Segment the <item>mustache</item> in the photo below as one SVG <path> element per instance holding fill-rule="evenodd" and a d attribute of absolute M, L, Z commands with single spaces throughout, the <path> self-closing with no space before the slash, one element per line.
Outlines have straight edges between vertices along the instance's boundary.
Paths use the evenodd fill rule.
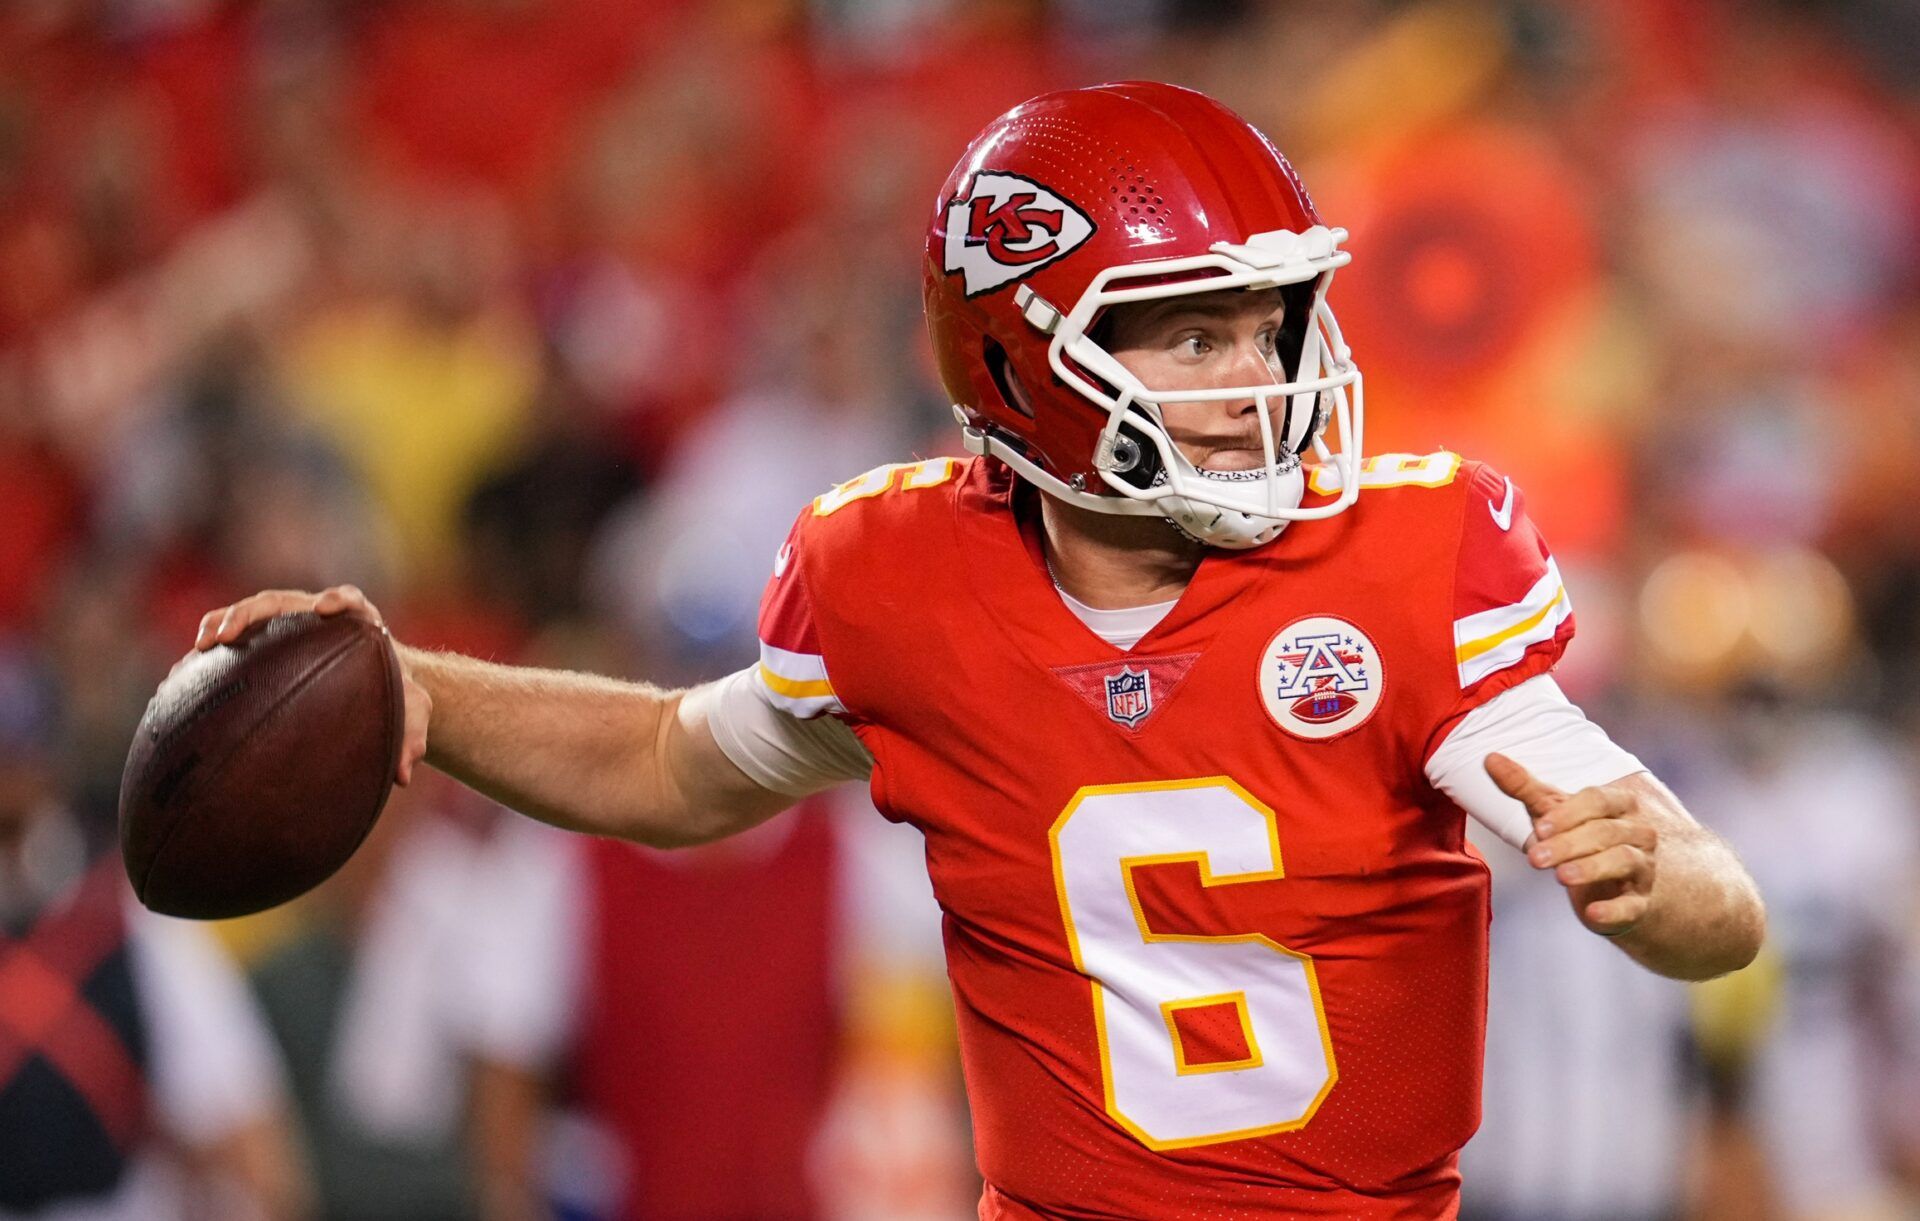
<path fill-rule="evenodd" d="M 1272 464 L 1267 463 L 1264 450 L 1257 444 L 1245 447 L 1211 449 L 1196 458 L 1189 453 L 1188 460 L 1198 472 L 1208 477 L 1231 480 L 1263 478 L 1272 473 L 1286 474 L 1300 467 L 1302 460 L 1299 455 L 1283 446 L 1277 446 Z M 1217 467 L 1211 465 L 1224 455 L 1246 455 L 1250 460 L 1248 464 Z"/>

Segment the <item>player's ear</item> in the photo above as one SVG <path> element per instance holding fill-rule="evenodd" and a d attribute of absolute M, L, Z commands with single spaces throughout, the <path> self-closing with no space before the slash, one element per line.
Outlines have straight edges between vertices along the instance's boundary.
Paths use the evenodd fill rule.
<path fill-rule="evenodd" d="M 998 345 L 990 342 L 987 357 L 988 368 L 1005 402 L 1015 410 L 1031 419 L 1034 415 L 1034 408 L 1029 395 L 1005 350 Z"/>
<path fill-rule="evenodd" d="M 1010 393 L 1017 408 L 1023 413 L 1029 416 L 1034 414 L 1033 406 L 1022 381 L 1017 374 L 1009 367 L 1007 371 L 1007 380 Z"/>

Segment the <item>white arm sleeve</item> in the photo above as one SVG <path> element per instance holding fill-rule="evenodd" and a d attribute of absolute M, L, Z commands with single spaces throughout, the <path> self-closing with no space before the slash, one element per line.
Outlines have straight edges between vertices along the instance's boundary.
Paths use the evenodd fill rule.
<path fill-rule="evenodd" d="M 169 1136 L 188 1146 L 205 1146 L 284 1108 L 286 1093 L 279 1053 L 253 996 L 237 968 L 203 928 L 156 915 L 129 904 L 131 962 L 147 1005 L 152 1042 L 154 1099 Z"/>
<path fill-rule="evenodd" d="M 1616 744 L 1568 700 L 1548 674 L 1524 681 L 1468 713 L 1429 758 L 1425 771 L 1430 782 L 1477 821 L 1514 847 L 1522 847 L 1531 832 L 1531 820 L 1523 805 L 1501 792 L 1484 770 L 1485 757 L 1493 752 L 1508 755 L 1545 781 L 1569 792 L 1614 781 L 1645 769 L 1639 759 Z"/>
<path fill-rule="evenodd" d="M 690 692 L 686 699 L 704 711 L 720 749 L 749 777 L 767 789 L 797 798 L 811 795 L 847 781 L 868 779 L 874 766 L 872 756 L 847 725 L 831 714 L 802 719 L 774 705 L 756 669 L 751 667 Z"/>

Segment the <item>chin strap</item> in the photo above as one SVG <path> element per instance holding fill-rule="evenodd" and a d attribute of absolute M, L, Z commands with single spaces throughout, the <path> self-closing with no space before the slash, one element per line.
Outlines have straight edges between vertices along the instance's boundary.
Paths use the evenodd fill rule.
<path fill-rule="evenodd" d="M 985 431 L 970 424 L 964 408 L 954 405 L 954 412 L 961 425 L 963 448 L 971 453 L 984 456 L 991 454 L 993 446 Z"/>
<path fill-rule="evenodd" d="M 971 453 L 997 458 L 1039 489 L 1063 502 L 1106 514 L 1159 517 L 1186 538 L 1204 545 L 1232 550 L 1245 549 L 1273 541 L 1288 523 L 1286 519 L 1266 518 L 1248 512 L 1198 504 L 1175 496 L 1185 512 L 1169 513 L 1165 499 L 1135 500 L 1126 497 L 1097 495 L 1065 483 L 989 430 L 966 422 L 963 409 L 954 407 L 962 421 L 963 447 Z M 1205 513 L 1212 513 L 1204 525 L 1200 519 Z"/>

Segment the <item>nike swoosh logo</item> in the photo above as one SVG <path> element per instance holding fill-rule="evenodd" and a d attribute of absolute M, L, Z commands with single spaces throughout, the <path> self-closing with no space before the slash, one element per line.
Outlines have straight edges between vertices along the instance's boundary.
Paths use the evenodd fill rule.
<path fill-rule="evenodd" d="M 783 576 L 791 560 L 793 548 L 790 542 L 782 545 L 776 555 L 773 571 L 775 578 Z"/>
<path fill-rule="evenodd" d="M 1501 506 L 1496 509 L 1490 499 L 1487 503 L 1489 512 L 1497 526 L 1504 532 L 1511 529 L 1514 498 L 1514 490 L 1510 477 L 1505 481 L 1505 496 Z"/>

